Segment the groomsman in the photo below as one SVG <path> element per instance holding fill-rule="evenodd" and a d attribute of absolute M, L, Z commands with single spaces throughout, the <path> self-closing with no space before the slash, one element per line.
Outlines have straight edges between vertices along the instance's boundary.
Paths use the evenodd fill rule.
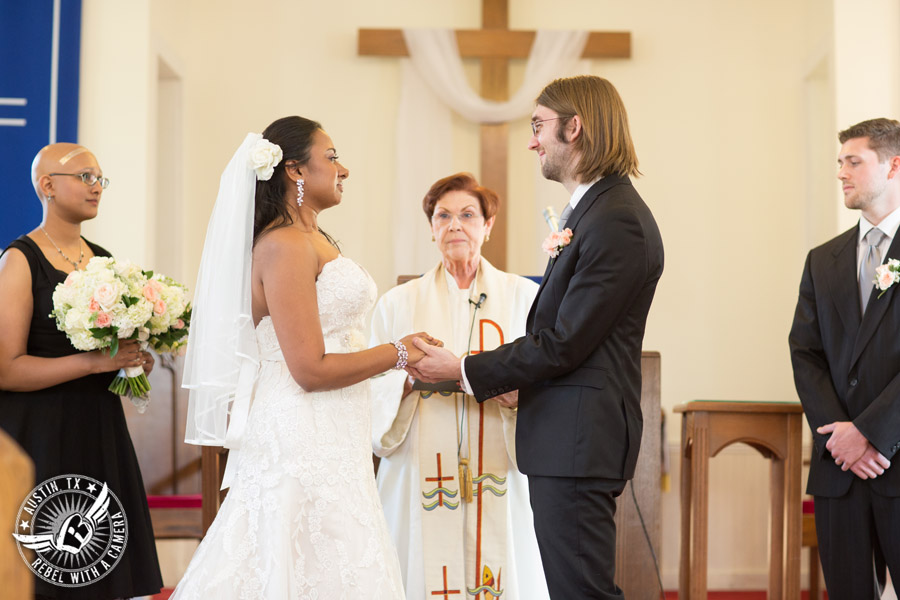
<path fill-rule="evenodd" d="M 497 349 L 458 359 L 445 349 L 414 341 L 428 355 L 412 369 L 421 380 L 460 379 L 479 402 L 518 389 L 516 452 L 519 469 L 527 475 L 538 543 L 551 598 L 611 599 L 624 597 L 615 583 L 615 498 L 633 476 L 642 434 L 640 358 L 647 316 L 663 266 L 663 244 L 653 215 L 629 180 L 639 172 L 624 105 L 612 83 L 599 77 L 582 76 L 552 81 L 538 96 L 531 124 L 533 134 L 527 147 L 537 153 L 543 176 L 563 185 L 571 197 L 561 217 L 566 234 L 544 243 L 551 257 L 526 322 L 526 335 Z"/>
<path fill-rule="evenodd" d="M 814 447 L 806 492 L 815 496 L 815 516 L 819 550 L 829 597 L 835 600 L 871 599 L 880 597 L 884 570 L 874 566 L 888 564 L 894 581 L 900 583 L 900 470 L 891 468 L 890 460 L 900 447 L 900 299 L 897 295 L 897 276 L 884 275 L 886 261 L 900 258 L 900 242 L 896 236 L 900 222 L 900 122 L 882 118 L 861 122 L 840 133 L 839 176 L 846 206 L 862 213 L 856 226 L 813 250 L 808 255 L 801 280 L 797 307 L 789 340 L 796 387 L 813 434 Z"/>

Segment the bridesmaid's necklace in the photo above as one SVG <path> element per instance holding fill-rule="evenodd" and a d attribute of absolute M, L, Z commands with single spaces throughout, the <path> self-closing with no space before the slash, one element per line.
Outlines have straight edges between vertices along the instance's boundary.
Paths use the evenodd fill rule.
<path fill-rule="evenodd" d="M 75 261 L 69 258 L 61 249 L 50 236 L 48 232 L 44 228 L 42 224 L 40 228 L 44 234 L 54 247 L 61 256 L 77 270 L 84 258 L 84 253 L 83 246 L 79 237 L 79 244 L 81 252 L 78 261 Z"/>

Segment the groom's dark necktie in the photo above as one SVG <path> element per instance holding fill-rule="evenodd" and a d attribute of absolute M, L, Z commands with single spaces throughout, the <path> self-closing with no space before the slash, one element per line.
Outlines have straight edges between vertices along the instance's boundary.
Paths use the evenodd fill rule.
<path fill-rule="evenodd" d="M 873 227 L 866 235 L 864 239 L 867 244 L 867 252 L 861 264 L 859 276 L 859 285 L 862 315 L 864 315 L 868 301 L 873 290 L 876 268 L 882 263 L 882 256 L 879 247 L 887 236 L 877 227 Z"/>

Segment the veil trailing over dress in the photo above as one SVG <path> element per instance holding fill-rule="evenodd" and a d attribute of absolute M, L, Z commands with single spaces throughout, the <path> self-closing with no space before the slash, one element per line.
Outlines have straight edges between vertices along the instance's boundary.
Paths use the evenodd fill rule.
<path fill-rule="evenodd" d="M 190 444 L 225 446 L 233 450 L 238 449 L 249 410 L 253 386 L 258 366 L 258 351 L 251 310 L 251 276 L 254 205 L 257 176 L 250 163 L 250 151 L 262 138 L 261 134 L 249 133 L 222 173 L 217 199 L 209 223 L 195 290 L 194 309 L 182 387 L 190 390 L 185 437 L 185 441 Z"/>

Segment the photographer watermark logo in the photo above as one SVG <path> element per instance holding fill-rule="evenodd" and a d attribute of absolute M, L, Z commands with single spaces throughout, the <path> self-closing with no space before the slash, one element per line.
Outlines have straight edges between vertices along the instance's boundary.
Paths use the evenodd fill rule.
<path fill-rule="evenodd" d="M 79 587 L 91 584 L 107 575 L 119 562 L 126 546 L 128 534 L 127 521 L 122 506 L 115 494 L 109 490 L 106 484 L 82 475 L 62 475 L 48 480 L 35 487 L 22 504 L 17 516 L 15 538 L 21 556 L 36 575 L 47 582 L 64 587 Z"/>

